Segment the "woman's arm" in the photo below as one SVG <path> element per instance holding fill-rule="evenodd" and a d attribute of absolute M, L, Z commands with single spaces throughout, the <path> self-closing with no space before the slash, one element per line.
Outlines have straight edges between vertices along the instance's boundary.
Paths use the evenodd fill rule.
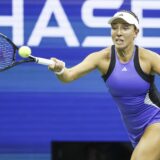
<path fill-rule="evenodd" d="M 151 72 L 154 73 L 159 74 L 160 76 L 160 55 L 154 52 L 150 51 L 149 54 L 149 58 L 151 66 Z"/>
<path fill-rule="evenodd" d="M 58 79 L 59 79 L 64 82 L 70 82 L 79 78 L 83 76 L 89 72 L 97 68 L 99 69 L 99 67 L 102 63 L 103 61 L 107 61 L 107 57 L 106 60 L 104 57 L 106 57 L 105 55 L 107 54 L 106 49 L 104 50 L 100 50 L 102 51 L 92 53 L 87 56 L 82 62 L 77 65 L 70 68 L 62 67 L 64 66 L 62 61 L 60 61 L 54 58 L 53 59 L 56 63 L 55 67 L 51 65 L 50 64 L 49 69 L 55 72 L 60 71 L 64 68 L 64 72 L 62 74 L 58 75 L 57 74 Z"/>
<path fill-rule="evenodd" d="M 160 55 L 150 50 L 144 48 L 140 48 L 140 63 L 143 71 L 148 74 L 155 74 L 155 73 L 160 75 Z"/>
<path fill-rule="evenodd" d="M 159 74 L 160 76 L 160 55 L 156 54 L 155 54 L 151 57 L 153 58 L 152 61 L 152 68 L 153 72 Z"/>

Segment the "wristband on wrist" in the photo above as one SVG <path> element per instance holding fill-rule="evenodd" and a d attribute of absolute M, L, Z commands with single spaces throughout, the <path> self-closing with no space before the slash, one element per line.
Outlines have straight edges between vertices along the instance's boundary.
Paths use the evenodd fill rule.
<path fill-rule="evenodd" d="M 63 68 L 59 71 L 57 71 L 53 72 L 57 75 L 60 75 L 64 73 L 65 69 L 65 62 L 61 61 L 63 62 Z"/>

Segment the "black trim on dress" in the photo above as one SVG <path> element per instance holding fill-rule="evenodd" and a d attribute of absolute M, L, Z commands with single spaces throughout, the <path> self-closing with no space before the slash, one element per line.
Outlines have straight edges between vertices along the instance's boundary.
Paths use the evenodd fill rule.
<path fill-rule="evenodd" d="M 111 47 L 111 58 L 108 70 L 106 74 L 102 75 L 103 80 L 106 82 L 106 81 L 111 74 L 115 66 L 116 61 L 115 56 L 115 47 L 113 44 Z"/>
<path fill-rule="evenodd" d="M 154 81 L 154 76 L 153 75 L 149 75 L 143 72 L 143 71 L 140 66 L 139 57 L 139 51 L 138 46 L 135 46 L 136 48 L 135 52 L 134 61 L 135 68 L 137 72 L 142 78 L 143 79 L 148 82 L 151 83 L 155 82 Z"/>

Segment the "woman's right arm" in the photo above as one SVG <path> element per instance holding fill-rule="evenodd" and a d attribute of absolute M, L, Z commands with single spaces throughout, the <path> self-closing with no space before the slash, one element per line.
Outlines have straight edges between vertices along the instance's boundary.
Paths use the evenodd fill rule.
<path fill-rule="evenodd" d="M 101 66 L 102 61 L 104 61 L 107 59 L 104 59 L 104 55 L 106 55 L 105 50 L 100 50 L 102 51 L 92 53 L 87 56 L 82 62 L 70 68 L 68 68 L 64 67 L 63 62 L 58 60 L 54 58 L 53 59 L 56 63 L 55 67 L 51 65 L 50 64 L 49 69 L 55 72 L 60 71 L 64 68 L 64 69 L 63 73 L 59 75 L 57 74 L 58 79 L 64 82 L 70 82 L 79 78 L 85 75 L 93 70 L 98 68 L 99 69 L 100 64 Z"/>

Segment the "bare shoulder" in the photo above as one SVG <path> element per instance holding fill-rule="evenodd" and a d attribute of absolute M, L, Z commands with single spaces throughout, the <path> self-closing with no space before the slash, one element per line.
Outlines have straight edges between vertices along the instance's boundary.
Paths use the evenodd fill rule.
<path fill-rule="evenodd" d="M 151 51 L 151 50 L 140 47 L 140 49 L 139 47 L 140 58 L 144 58 L 145 60 L 145 58 L 149 59 L 154 57 L 158 55 L 156 52 Z"/>
<path fill-rule="evenodd" d="M 151 51 L 151 50 L 140 47 L 139 50 L 139 55 L 140 61 L 145 62 L 143 63 L 148 63 L 146 64 L 152 66 L 158 59 L 160 62 L 160 57 L 158 53 Z"/>
<path fill-rule="evenodd" d="M 111 54 L 111 47 L 107 47 L 109 48 L 105 48 L 97 52 L 93 53 L 95 55 L 96 59 L 96 65 L 99 70 L 102 74 L 105 74 L 107 71 L 109 66 Z"/>
<path fill-rule="evenodd" d="M 93 55 L 97 58 L 99 59 L 97 60 L 105 60 L 110 59 L 111 55 L 110 57 L 111 53 L 111 47 L 107 47 L 109 48 L 105 48 L 99 51 L 93 53 Z"/>
<path fill-rule="evenodd" d="M 160 55 L 157 53 L 147 49 L 143 48 L 139 48 L 139 54 L 140 64 L 143 70 L 147 73 L 156 73 L 160 74 L 160 65 L 159 67 L 160 59 Z"/>

